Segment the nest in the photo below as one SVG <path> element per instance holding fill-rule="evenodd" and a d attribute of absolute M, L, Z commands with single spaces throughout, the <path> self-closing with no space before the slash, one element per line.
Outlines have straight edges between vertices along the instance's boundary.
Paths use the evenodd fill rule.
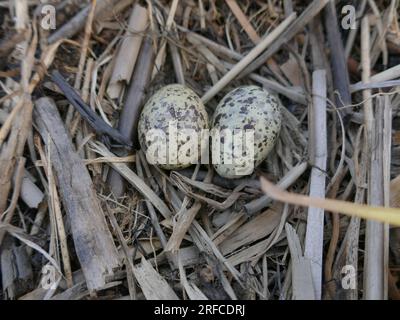
<path fill-rule="evenodd" d="M 302 1 L 126 0 L 98 0 L 93 2 L 55 1 L 45 5 L 26 1 L 10 2 L 10 10 L 1 9 L 0 78 L 0 217 L 1 299 L 237 299 L 256 300 L 317 299 L 400 299 L 398 284 L 400 257 L 399 205 L 400 197 L 399 55 L 400 50 L 397 1 L 339 1 L 314 1 L 308 4 Z M 242 85 L 257 85 L 278 94 L 283 104 L 281 133 L 275 147 L 252 175 L 230 181 L 219 176 L 210 165 L 196 165 L 180 171 L 165 171 L 148 163 L 137 141 L 137 122 L 144 103 L 160 88 L 170 83 L 180 83 L 194 90 L 203 101 L 210 116 L 220 100 L 231 90 Z"/>

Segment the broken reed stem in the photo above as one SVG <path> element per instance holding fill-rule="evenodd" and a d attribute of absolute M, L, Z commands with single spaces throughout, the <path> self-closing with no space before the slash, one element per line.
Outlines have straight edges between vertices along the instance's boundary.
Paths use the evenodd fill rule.
<path fill-rule="evenodd" d="M 384 224 L 373 221 L 367 221 L 366 225 L 364 269 L 364 298 L 368 300 L 383 300 L 385 295 L 384 290 L 385 267 L 384 232 Z M 369 154 L 370 166 L 370 171 L 368 179 L 368 203 L 375 206 L 383 206 L 384 204 L 383 160 L 382 156 L 383 150 L 383 105 L 378 105 L 377 115 L 374 122 L 374 127 L 371 133 L 372 141 L 373 145 L 370 145 L 371 154 Z"/>
<path fill-rule="evenodd" d="M 129 20 L 127 31 L 125 32 L 123 40 L 116 57 L 110 81 L 108 85 L 107 92 L 111 99 L 118 99 L 125 85 L 130 82 L 141 47 L 144 34 L 148 24 L 148 12 L 146 8 L 138 4 L 136 4 L 132 10 Z"/>
<path fill-rule="evenodd" d="M 85 29 L 84 37 L 81 49 L 80 60 L 79 59 L 78 71 L 75 78 L 74 88 L 79 91 L 81 86 L 83 72 L 84 70 L 89 43 L 90 38 L 92 30 L 92 26 L 97 0 L 92 0 L 92 2 L 89 13 L 88 18 Z M 70 124 L 74 113 L 74 108 L 71 104 L 69 106 L 66 119 L 67 128 Z"/>
<path fill-rule="evenodd" d="M 206 29 L 205 14 L 203 2 L 202 0 L 198 0 L 199 12 L 200 24 L 200 28 L 201 30 L 205 30 Z"/>
<path fill-rule="evenodd" d="M 388 96 L 384 96 L 383 99 L 383 136 L 382 140 L 383 146 L 382 150 L 383 156 L 382 155 L 383 177 L 383 200 L 385 208 L 390 206 L 390 197 L 392 192 L 391 187 L 391 170 L 392 148 L 392 107 L 391 102 Z M 388 270 L 389 263 L 390 231 L 390 227 L 387 223 L 384 226 L 384 273 L 384 299 L 388 299 L 390 270 Z"/>
<path fill-rule="evenodd" d="M 172 24 L 174 20 L 175 15 L 179 1 L 180 0 L 173 0 L 169 11 L 167 20 L 165 26 L 165 31 L 168 32 L 171 28 Z"/>
<path fill-rule="evenodd" d="M 203 103 L 207 103 L 210 100 L 217 94 L 231 81 L 247 66 L 259 55 L 274 41 L 278 38 L 295 19 L 296 17 L 296 13 L 293 13 L 287 18 L 278 26 L 265 38 L 255 47 L 227 73 L 212 87 L 203 95 L 202 99 Z"/>
<path fill-rule="evenodd" d="M 341 99 L 336 98 L 336 102 L 337 106 L 341 107 L 345 105 L 351 104 L 351 95 L 349 89 L 350 80 L 342 41 L 338 23 L 335 2 L 331 1 L 324 9 L 325 13 L 327 37 L 331 53 L 330 56 L 332 76 L 333 74 L 334 89 L 339 92 Z M 346 114 L 350 111 L 345 109 L 341 111 Z"/>
<path fill-rule="evenodd" d="M 152 43 L 152 39 L 149 37 L 145 37 L 142 44 L 132 79 L 131 79 L 125 101 L 123 106 L 118 125 L 118 131 L 123 135 L 131 138 L 134 144 L 138 146 L 138 135 L 137 127 L 141 110 L 141 108 L 145 94 L 145 89 L 149 83 L 154 61 L 154 49 Z M 125 189 L 124 179 L 113 169 L 108 173 L 107 182 L 115 196 L 120 198 L 123 194 Z M 121 156 L 126 154 L 126 150 L 111 150 Z"/>
<path fill-rule="evenodd" d="M 363 127 L 359 127 L 355 140 L 355 144 L 353 155 L 353 159 L 357 173 L 354 179 L 355 179 L 356 192 L 354 198 L 354 203 L 361 204 L 365 202 L 365 189 L 367 170 L 367 153 L 363 151 L 366 140 Z M 346 233 L 345 238 L 342 244 L 344 259 L 343 265 L 353 265 L 356 275 L 358 271 L 359 244 L 360 222 L 361 218 L 353 216 L 350 220 Z M 349 300 L 358 300 L 358 279 L 356 279 L 355 288 L 351 289 L 346 292 L 346 298 Z M 337 260 L 340 260 L 340 254 Z"/>
<path fill-rule="evenodd" d="M 66 279 L 67 287 L 70 288 L 73 286 L 73 281 L 70 260 L 67 242 L 67 238 L 65 230 L 63 218 L 61 210 L 60 203 L 52 168 L 51 161 L 47 162 L 47 173 L 49 185 L 49 200 L 51 207 L 50 207 L 54 215 L 60 245 L 64 274 Z M 48 159 L 41 159 L 45 161 Z M 49 155 L 49 159 L 50 161 L 50 153 Z"/>
<path fill-rule="evenodd" d="M 288 248 L 290 252 L 291 260 L 291 264 L 290 269 L 292 273 L 292 300 L 314 300 L 317 298 L 313 282 L 311 265 L 311 261 L 303 255 L 300 239 L 295 230 L 289 223 L 285 223 L 285 230 L 288 243 Z"/>
<path fill-rule="evenodd" d="M 310 124 L 310 131 L 313 135 L 310 140 L 313 148 L 313 167 L 311 172 L 310 189 L 310 197 L 325 198 L 326 182 L 327 150 L 326 98 L 327 94 L 326 70 L 317 70 L 313 72 L 313 102 L 309 111 L 310 117 L 312 120 Z M 305 243 L 305 257 L 311 261 L 311 269 L 315 293 L 315 299 L 321 300 L 321 294 L 323 254 L 324 209 L 318 208 L 310 207 L 308 211 L 307 222 L 307 227 Z"/>
<path fill-rule="evenodd" d="M 375 299 L 383 299 L 384 294 L 383 291 L 383 258 L 383 225 L 374 221 L 367 221 L 366 226 L 366 243 L 364 263 L 364 298 L 368 300 Z M 382 147 L 376 138 L 378 132 L 374 126 L 375 119 L 373 113 L 373 108 L 371 96 L 371 90 L 367 89 L 363 91 L 364 107 L 364 120 L 366 131 L 367 140 L 368 168 L 369 173 L 368 182 L 368 203 L 375 206 L 382 205 L 383 201 L 382 164 L 379 158 L 383 154 L 377 155 L 377 148 Z M 363 83 L 369 83 L 371 74 L 370 67 L 371 62 L 370 55 L 370 29 L 368 15 L 362 19 L 361 32 L 361 45 L 362 77 Z M 378 124 L 381 128 L 381 119 L 377 118 Z"/>
<path fill-rule="evenodd" d="M 370 47 L 370 37 L 369 20 L 367 15 L 362 19 L 361 30 L 361 52 L 362 74 L 362 79 L 363 83 L 369 83 L 370 79 L 370 57 L 369 53 Z M 371 95 L 371 91 L 367 89 L 363 91 L 364 111 L 364 121 L 365 123 L 368 143 L 369 147 L 371 143 L 371 137 L 373 118 L 372 104 Z"/>

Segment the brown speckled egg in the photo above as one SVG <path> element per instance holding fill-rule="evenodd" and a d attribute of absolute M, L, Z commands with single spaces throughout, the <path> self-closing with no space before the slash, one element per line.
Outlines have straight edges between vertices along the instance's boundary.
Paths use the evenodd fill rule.
<path fill-rule="evenodd" d="M 185 168 L 199 161 L 201 154 L 201 131 L 208 128 L 208 116 L 202 101 L 194 91 L 180 84 L 172 84 L 164 87 L 159 90 L 148 100 L 143 109 L 140 116 L 138 126 L 139 143 L 149 162 L 167 170 L 176 170 Z M 163 150 L 154 151 L 157 147 L 157 143 L 166 147 L 166 152 Z M 161 133 L 161 137 L 158 137 L 157 131 Z"/>
<path fill-rule="evenodd" d="M 280 133 L 281 123 L 281 103 L 278 97 L 263 88 L 256 86 L 244 86 L 235 89 L 226 95 L 218 105 L 212 119 L 212 132 L 219 132 L 218 139 L 212 139 L 212 152 L 219 154 L 219 163 L 213 160 L 214 168 L 220 176 L 231 179 L 240 177 L 253 173 L 254 169 L 263 161 L 274 146 Z M 236 157 L 234 151 L 231 152 L 232 156 L 232 161 L 225 157 L 225 146 L 228 150 L 235 149 L 236 143 L 232 149 L 232 142 L 235 139 L 227 139 L 223 132 L 227 130 L 234 136 L 236 130 L 247 131 L 253 136 L 254 146 L 254 152 L 246 148 L 244 142 L 237 150 L 242 157 Z M 219 148 L 216 147 L 219 141 Z"/>

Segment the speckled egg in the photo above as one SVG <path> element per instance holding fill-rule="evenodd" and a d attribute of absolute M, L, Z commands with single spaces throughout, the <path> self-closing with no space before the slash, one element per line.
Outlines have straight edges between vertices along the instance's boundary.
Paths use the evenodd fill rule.
<path fill-rule="evenodd" d="M 201 131 L 208 128 L 208 116 L 202 101 L 194 91 L 180 84 L 172 84 L 164 87 L 159 90 L 148 100 L 143 109 L 140 116 L 138 126 L 138 132 L 139 142 L 149 162 L 167 170 L 176 170 L 185 168 L 199 161 L 202 152 L 205 146 L 201 143 Z"/>
<path fill-rule="evenodd" d="M 221 100 L 216 109 L 212 119 L 212 130 L 213 134 L 212 145 L 213 159 L 214 168 L 220 176 L 230 179 L 239 178 L 253 173 L 255 167 L 265 160 L 268 154 L 274 146 L 280 133 L 281 123 L 281 103 L 278 97 L 263 88 L 256 86 L 244 86 L 235 89 L 229 93 Z M 231 151 L 232 158 L 226 155 Z M 235 131 L 239 139 L 235 140 Z M 246 140 L 249 136 L 251 140 Z M 220 135 L 215 136 L 216 133 Z"/>

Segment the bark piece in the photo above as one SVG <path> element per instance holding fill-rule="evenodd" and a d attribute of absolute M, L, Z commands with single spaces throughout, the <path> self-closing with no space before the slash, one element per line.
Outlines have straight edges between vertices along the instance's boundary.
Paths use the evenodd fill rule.
<path fill-rule="evenodd" d="M 70 221 L 76 252 L 84 273 L 88 288 L 91 291 L 101 288 L 106 284 L 105 277 L 113 272 L 119 265 L 118 253 L 114 244 L 101 207 L 98 201 L 91 178 L 83 162 L 75 151 L 53 100 L 49 98 L 42 98 L 37 100 L 34 115 L 36 124 L 50 154 L 50 160 L 53 165 L 64 207 Z"/>
<path fill-rule="evenodd" d="M 175 293 L 166 281 L 152 266 L 148 261 L 142 258 L 142 263 L 134 267 L 134 273 L 137 280 L 141 288 L 146 299 L 151 300 L 180 300 Z"/>
<path fill-rule="evenodd" d="M 4 293 L 6 299 L 14 299 L 33 288 L 33 277 L 32 268 L 26 250 L 26 246 L 16 246 L 10 238 L 9 236 L 5 241 L 6 242 L 3 246 L 0 257 L 1 265 L 2 285 Z"/>
<path fill-rule="evenodd" d="M 125 35 L 117 56 L 115 64 L 109 85 L 107 91 L 111 99 L 115 99 L 119 97 L 122 91 L 124 84 L 130 81 L 142 43 L 143 35 L 148 23 L 148 16 L 147 9 L 138 4 L 136 4 L 133 9 L 129 19 L 128 29 Z"/>

